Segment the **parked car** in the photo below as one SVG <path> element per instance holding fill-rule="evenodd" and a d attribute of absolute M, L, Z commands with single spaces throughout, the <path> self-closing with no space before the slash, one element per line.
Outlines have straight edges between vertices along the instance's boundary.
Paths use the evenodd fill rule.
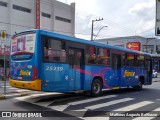
<path fill-rule="evenodd" d="M 152 76 L 153 78 L 157 78 L 157 74 L 158 74 L 156 70 L 153 70 L 152 72 Z"/>

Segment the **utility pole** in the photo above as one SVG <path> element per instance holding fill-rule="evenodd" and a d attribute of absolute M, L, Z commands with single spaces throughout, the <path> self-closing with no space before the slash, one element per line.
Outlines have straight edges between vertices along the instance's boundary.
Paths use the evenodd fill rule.
<path fill-rule="evenodd" d="M 94 22 L 98 21 L 102 21 L 104 19 L 102 18 L 98 18 L 100 19 L 92 20 L 92 24 L 91 35 L 91 41 L 93 41 L 93 34 Z"/>

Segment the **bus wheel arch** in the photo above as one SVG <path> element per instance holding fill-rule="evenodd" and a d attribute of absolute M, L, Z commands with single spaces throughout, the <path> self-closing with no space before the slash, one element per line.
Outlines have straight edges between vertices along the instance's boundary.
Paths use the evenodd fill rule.
<path fill-rule="evenodd" d="M 140 76 L 139 79 L 139 80 L 143 85 L 144 83 L 144 78 L 145 80 L 144 76 Z"/>
<path fill-rule="evenodd" d="M 97 76 L 93 78 L 91 86 L 91 96 L 95 97 L 100 95 L 102 92 L 103 85 L 103 81 L 102 77 L 98 76 Z"/>

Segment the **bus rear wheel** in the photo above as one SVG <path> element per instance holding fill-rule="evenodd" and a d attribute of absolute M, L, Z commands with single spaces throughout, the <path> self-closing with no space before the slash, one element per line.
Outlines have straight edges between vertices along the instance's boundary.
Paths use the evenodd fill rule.
<path fill-rule="evenodd" d="M 142 80 L 139 81 L 137 86 L 133 86 L 134 89 L 141 90 L 143 86 L 143 83 L 140 81 Z"/>
<path fill-rule="evenodd" d="M 100 95 L 102 92 L 102 82 L 98 79 L 94 79 L 92 83 L 91 90 L 91 96 L 95 97 Z"/>

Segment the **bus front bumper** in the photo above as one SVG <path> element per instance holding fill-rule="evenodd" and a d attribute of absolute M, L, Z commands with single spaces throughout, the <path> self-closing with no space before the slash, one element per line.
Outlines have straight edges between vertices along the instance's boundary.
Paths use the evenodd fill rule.
<path fill-rule="evenodd" d="M 13 87 L 27 89 L 41 91 L 42 81 L 42 80 L 37 79 L 33 81 L 24 81 L 14 80 L 10 78 L 9 79 L 9 84 Z"/>

